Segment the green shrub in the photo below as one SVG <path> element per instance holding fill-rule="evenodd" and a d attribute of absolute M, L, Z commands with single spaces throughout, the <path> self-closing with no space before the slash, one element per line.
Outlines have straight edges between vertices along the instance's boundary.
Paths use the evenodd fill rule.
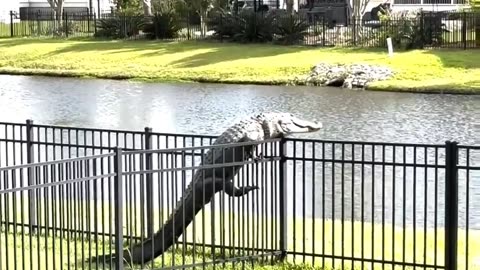
<path fill-rule="evenodd" d="M 239 31 L 240 27 L 238 24 L 240 21 L 238 17 L 222 9 L 218 9 L 213 12 L 207 23 L 210 29 L 214 31 L 213 38 L 218 39 L 227 39 L 233 40 L 234 35 Z"/>
<path fill-rule="evenodd" d="M 171 10 L 167 11 L 156 12 L 152 17 L 150 22 L 145 24 L 144 29 L 147 38 L 153 39 L 158 38 L 163 39 L 174 38 L 177 36 L 178 32 L 181 28 L 180 21 L 175 11 Z"/>
<path fill-rule="evenodd" d="M 308 35 L 310 26 L 307 19 L 299 15 L 293 15 L 277 12 L 266 12 L 268 13 L 256 12 L 256 13 L 251 10 L 243 10 L 237 15 L 231 13 L 225 10 L 217 9 L 212 15 L 209 21 L 209 26 L 214 32 L 213 38 L 217 39 L 241 42 L 254 42 L 258 43 L 275 41 L 281 44 L 294 44 L 302 41 Z"/>
<path fill-rule="evenodd" d="M 248 10 L 247 10 L 239 14 L 239 21 L 236 23 L 239 31 L 234 34 L 233 39 L 234 41 L 245 42 L 252 42 L 257 43 L 273 41 L 274 30 L 274 17 L 270 14 L 258 13 Z"/>
<path fill-rule="evenodd" d="M 112 39 L 120 38 L 124 38 L 134 36 L 139 34 L 139 30 L 143 28 L 144 22 L 144 18 L 140 15 L 123 15 L 114 15 L 111 17 L 105 18 L 98 20 L 97 30 L 95 36 L 95 37 L 114 38 Z"/>
<path fill-rule="evenodd" d="M 386 38 L 391 37 L 393 46 L 404 49 L 420 49 L 425 46 L 442 44 L 443 40 L 442 34 L 446 31 L 445 26 L 441 21 L 440 17 L 435 16 L 435 14 L 423 13 L 421 11 L 410 14 L 403 12 L 395 15 L 387 14 L 380 17 L 381 25 L 379 31 L 376 36 L 377 43 L 386 46 Z"/>
<path fill-rule="evenodd" d="M 180 18 L 184 18 L 183 17 L 182 9 L 183 11 L 184 6 L 182 1 L 170 0 L 163 0 L 159 1 L 152 1 L 153 7 L 153 16 L 149 18 L 144 27 L 143 30 L 146 34 L 146 37 L 152 39 L 158 38 L 163 39 L 169 39 L 177 37 L 179 31 L 182 27 Z"/>
<path fill-rule="evenodd" d="M 211 29 L 215 32 L 214 37 L 218 39 L 225 39 L 233 41 L 245 43 L 250 42 L 256 43 L 269 42 L 273 40 L 274 30 L 274 16 L 270 14 L 260 13 L 256 13 L 250 10 L 245 10 L 236 15 L 227 12 L 222 10 L 215 13 L 212 17 L 209 22 Z"/>
<path fill-rule="evenodd" d="M 410 20 L 406 19 L 404 20 L 396 21 L 390 25 L 384 35 L 384 41 L 388 36 L 392 39 L 392 43 L 394 47 L 398 47 L 404 49 L 419 49 L 423 47 L 423 42 L 422 33 L 420 27 L 419 21 L 415 19 Z"/>
<path fill-rule="evenodd" d="M 308 21 L 304 18 L 300 16 L 296 15 L 287 15 L 281 16 L 281 15 L 275 18 L 275 25 L 274 32 L 276 36 L 276 40 L 280 43 L 285 44 L 294 44 L 299 42 L 303 40 L 308 34 L 309 26 Z"/>

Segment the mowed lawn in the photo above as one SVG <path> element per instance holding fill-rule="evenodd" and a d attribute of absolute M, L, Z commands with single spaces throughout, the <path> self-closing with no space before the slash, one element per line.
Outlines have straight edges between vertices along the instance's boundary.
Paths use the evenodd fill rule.
<path fill-rule="evenodd" d="M 199 41 L 166 42 L 162 41 L 113 41 L 40 39 L 18 38 L 16 39 L 0 39 L 0 73 L 70 76 L 142 80 L 149 81 L 185 81 L 274 84 L 284 84 L 299 76 L 307 74 L 313 65 L 320 62 L 339 63 L 363 63 L 378 64 L 391 67 L 396 74 L 392 79 L 371 84 L 369 90 L 476 93 L 480 93 L 480 50 L 428 50 L 396 51 L 393 57 L 389 57 L 385 49 L 333 48 L 255 44 L 239 44 Z"/>
<path fill-rule="evenodd" d="M 345 221 L 316 218 L 295 219 L 289 218 L 287 222 L 287 248 L 290 253 L 287 258 L 288 265 L 276 264 L 272 266 L 259 264 L 252 265 L 247 263 L 248 269 L 253 268 L 264 270 L 293 269 L 312 269 L 312 265 L 319 269 L 359 269 L 386 270 L 402 269 L 401 262 L 434 265 L 444 265 L 445 235 L 443 227 L 425 229 L 420 225 L 415 228 L 389 225 L 387 220 L 384 226 L 379 223 Z M 38 212 L 38 224 L 49 227 L 60 227 L 63 223 L 65 228 L 78 232 L 60 234 L 45 236 L 44 231 L 36 235 L 28 235 L 28 228 L 9 226 L 9 232 L 5 231 L 5 226 L 0 226 L 0 265 L 5 265 L 9 269 L 25 264 L 25 269 L 65 269 L 76 266 L 80 269 L 98 269 L 85 264 L 85 260 L 93 256 L 110 253 L 114 248 L 109 234 L 114 232 L 114 222 L 107 211 L 114 206 L 100 203 L 82 203 L 72 200 L 62 200 L 55 204 L 51 202 L 39 204 L 51 210 L 47 216 L 43 211 Z M 279 250 L 279 224 L 277 219 L 256 214 L 242 214 L 219 211 L 210 211 L 208 206 L 195 217 L 195 223 L 190 224 L 178 241 L 196 242 L 195 253 L 191 245 L 186 251 L 181 246 L 176 249 L 172 247 L 163 255 L 154 259 L 154 268 L 183 264 L 198 263 L 204 261 L 212 262 L 212 253 L 217 254 L 215 259 L 239 257 L 251 254 L 241 247 L 260 249 L 256 254 L 265 254 L 269 248 Z M 458 229 L 458 269 L 480 269 L 480 231 L 470 229 L 467 236 L 465 229 Z M 141 225 L 140 206 L 125 207 L 123 225 L 125 235 L 131 234 L 133 229 L 138 235 L 145 224 Z M 0 220 L 9 223 L 13 222 L 26 223 L 28 205 L 20 206 L 18 199 L 15 209 L 11 199 L 9 205 L 14 211 L 0 211 Z M 168 212 L 155 209 L 153 218 L 156 231 L 168 216 Z M 83 230 L 89 230 L 107 234 L 96 239 L 92 235 L 77 233 Z M 214 251 L 207 247 L 213 243 L 218 246 L 230 246 L 237 250 L 218 248 Z M 243 266 L 229 263 L 227 269 L 239 269 Z M 400 263 L 393 268 L 391 262 Z M 366 262 L 362 263 L 359 258 L 365 258 Z M 410 265 L 404 269 L 415 269 Z M 352 265 L 352 257 L 357 259 Z M 374 264 L 367 261 L 373 258 Z M 95 218 L 94 209 L 98 210 Z M 206 269 L 216 268 L 211 265 Z M 310 254 L 317 254 L 316 258 Z M 267 260 L 272 258 L 266 255 Z M 128 237 L 123 240 L 129 241 Z"/>

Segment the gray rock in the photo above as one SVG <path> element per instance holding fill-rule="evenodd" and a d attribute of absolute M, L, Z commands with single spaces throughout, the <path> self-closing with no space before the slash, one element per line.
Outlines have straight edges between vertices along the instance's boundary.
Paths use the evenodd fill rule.
<path fill-rule="evenodd" d="M 310 74 L 300 78 L 296 78 L 295 83 L 302 84 L 320 86 L 339 86 L 352 89 L 363 89 L 371 82 L 376 81 L 385 80 L 393 76 L 393 72 L 388 68 L 386 67 L 362 64 L 345 65 L 337 64 L 319 63 L 311 68 Z"/>

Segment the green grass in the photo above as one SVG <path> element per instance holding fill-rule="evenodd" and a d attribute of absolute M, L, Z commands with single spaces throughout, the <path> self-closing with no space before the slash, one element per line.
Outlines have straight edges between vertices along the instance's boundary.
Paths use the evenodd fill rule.
<path fill-rule="evenodd" d="M 444 264 L 444 231 L 439 227 L 435 241 L 435 231 L 429 228 L 425 231 L 422 226 L 417 226 L 415 235 L 412 227 L 403 228 L 386 225 L 356 222 L 307 218 L 287 221 L 288 250 L 295 250 L 300 252 L 352 257 L 393 261 L 391 260 L 422 263 L 433 264 L 435 259 L 439 265 Z M 220 211 L 211 212 L 209 206 L 196 216 L 195 229 L 192 223 L 179 241 L 197 242 L 195 257 L 191 247 L 186 248 L 186 255 L 185 259 L 187 263 L 200 262 L 205 258 L 207 262 L 212 260 L 211 254 L 215 252 L 217 259 L 223 254 L 221 249 L 212 250 L 207 247 L 204 254 L 201 243 L 239 247 L 243 245 L 258 248 L 278 248 L 278 238 L 272 238 L 275 231 L 275 220 L 253 214 L 241 215 L 226 213 L 222 215 Z M 96 250 L 103 255 L 103 248 L 108 252 L 110 247 L 108 236 L 98 241 L 79 234 L 72 234 L 67 238 L 58 234 L 54 237 L 37 236 L 29 237 L 27 228 L 23 240 L 19 228 L 15 232 L 11 226 L 9 232 L 0 231 L 0 260 L 2 265 L 7 265 L 7 255 L 9 259 L 8 265 L 13 267 L 15 257 L 18 264 L 24 260 L 27 264 L 31 261 L 36 265 L 50 269 L 55 265 L 57 269 L 64 269 L 82 261 L 82 251 L 87 259 L 90 253 L 94 255 Z M 101 216 L 97 220 L 93 220 L 93 209 L 100 209 L 100 204 L 72 204 L 64 200 L 60 206 L 41 208 L 41 213 L 48 208 L 50 217 L 53 209 L 69 211 L 70 218 L 74 212 L 77 222 L 69 225 L 74 229 L 83 229 L 98 224 L 99 231 L 107 233 L 112 232 L 113 228 L 109 230 L 107 223 L 105 230 L 101 230 Z M 286 265 L 276 264 L 272 266 L 258 261 L 254 268 L 267 269 L 293 269 L 292 262 L 303 267 L 311 265 L 320 267 L 323 259 L 306 256 L 288 256 Z M 480 269 L 480 231 L 470 230 L 468 242 L 469 247 L 468 258 L 469 269 Z M 177 265 L 182 262 L 182 245 L 175 250 L 170 249 L 163 258 L 159 256 L 154 262 L 154 267 L 160 267 L 163 263 L 170 266 L 173 262 Z M 464 230 L 459 230 L 458 257 L 458 269 L 465 269 L 466 261 L 466 239 Z M 333 260 L 326 258 L 325 263 L 326 269 L 341 269 L 341 260 Z M 211 218 L 215 219 L 216 229 L 224 228 L 225 234 L 217 231 L 212 242 Z M 8 220 L 13 222 L 14 212 L 18 222 L 21 217 L 18 204 L 16 210 L 8 212 Z M 155 228 L 159 228 L 159 211 L 155 210 Z M 387 265 L 383 268 L 381 264 L 375 264 L 374 269 L 397 269 Z M 345 269 L 351 269 L 351 261 L 345 260 Z M 87 222 L 87 209 L 91 209 L 90 221 Z M 354 267 L 360 270 L 361 263 L 355 261 Z M 225 254 L 227 258 L 235 255 L 226 250 Z M 126 212 L 124 212 L 124 224 L 129 220 Z M 371 264 L 365 263 L 365 269 L 370 269 Z M 4 221 L 7 217 L 5 210 L 2 215 Z M 111 219 L 106 213 L 105 222 Z M 244 255 L 238 248 L 237 255 Z M 435 243 L 437 250 L 437 257 L 435 258 Z M 40 220 L 46 220 L 42 213 Z M 140 215 L 137 207 L 135 215 Z M 108 209 L 108 205 L 103 205 L 104 209 Z M 135 217 L 138 225 L 140 219 Z M 66 211 L 62 216 L 67 217 Z M 128 232 L 124 226 L 124 233 Z M 13 242 L 16 234 L 16 243 Z M 57 224 L 61 224 L 58 218 Z M 165 212 L 163 218 L 167 217 Z"/>
<path fill-rule="evenodd" d="M 194 42 L 128 41 L 62 40 L 26 38 L 22 39 L 0 39 L 0 73 L 16 74 L 89 77 L 138 80 L 147 81 L 185 81 L 264 84 L 285 84 L 297 76 L 305 75 L 315 63 L 324 61 L 334 63 L 362 63 L 379 64 L 391 67 L 396 75 L 387 81 L 377 82 L 370 85 L 369 90 L 459 93 L 480 93 L 480 53 L 475 50 L 429 50 L 397 51 L 391 59 L 383 49 L 335 48 L 319 48 L 300 46 L 290 46 L 247 44 L 234 44 L 210 42 Z"/>

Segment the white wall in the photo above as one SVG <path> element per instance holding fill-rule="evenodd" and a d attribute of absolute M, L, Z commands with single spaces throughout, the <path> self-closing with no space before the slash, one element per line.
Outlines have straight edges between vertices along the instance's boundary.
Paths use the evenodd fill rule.
<path fill-rule="evenodd" d="M 452 5 L 438 4 L 436 5 L 426 4 L 424 5 L 392 5 L 392 9 L 395 11 L 416 10 L 420 9 L 427 11 L 442 11 L 457 10 L 461 8 L 467 6 L 465 5 Z"/>
<path fill-rule="evenodd" d="M 19 0 L 0 0 L 1 3 L 0 8 L 0 22 L 9 23 L 10 23 L 10 17 L 9 12 L 12 10 L 18 10 L 19 6 Z"/>
<path fill-rule="evenodd" d="M 19 2 L 19 6 L 22 7 L 50 7 L 49 3 L 45 0 L 0 0 L 1 1 L 14 1 Z M 64 7 L 77 7 L 88 8 L 90 5 L 90 0 L 65 0 L 64 3 Z M 110 8 L 113 4 L 111 0 L 100 0 L 100 9 L 103 10 L 109 10 Z M 94 9 L 94 11 L 96 11 L 98 4 L 98 0 L 92 0 L 92 5 Z"/>

